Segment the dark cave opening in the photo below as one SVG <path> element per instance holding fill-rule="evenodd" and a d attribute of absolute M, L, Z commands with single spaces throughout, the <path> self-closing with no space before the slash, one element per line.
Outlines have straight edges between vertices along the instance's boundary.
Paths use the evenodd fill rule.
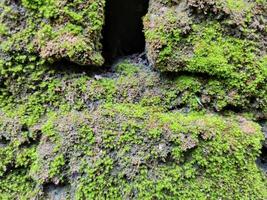
<path fill-rule="evenodd" d="M 107 0 L 105 10 L 105 24 L 103 30 L 103 55 L 107 64 L 112 64 L 117 58 L 125 56 L 143 52 L 145 49 L 145 37 L 143 31 L 143 25 L 142 18 L 147 12 L 148 8 L 149 0 Z"/>

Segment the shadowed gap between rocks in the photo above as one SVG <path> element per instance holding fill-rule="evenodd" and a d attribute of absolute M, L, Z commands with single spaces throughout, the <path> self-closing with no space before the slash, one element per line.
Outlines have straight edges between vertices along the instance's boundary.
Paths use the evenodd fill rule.
<path fill-rule="evenodd" d="M 143 31 L 143 24 L 142 17 L 147 13 L 148 9 L 149 0 L 107 0 L 105 10 L 105 24 L 103 30 L 103 55 L 105 59 L 107 65 L 109 65 L 119 58 L 129 55 L 143 52 L 145 49 L 145 37 Z"/>
<path fill-rule="evenodd" d="M 262 150 L 261 148 L 261 153 L 257 161 L 258 166 L 263 170 L 266 175 L 267 175 L 267 121 L 265 120 L 261 121 L 259 121 L 259 123 L 262 127 L 262 131 L 263 131 L 265 137 L 265 141 L 263 143 Z"/>
<path fill-rule="evenodd" d="M 257 161 L 258 166 L 263 170 L 263 171 L 267 176 L 267 147 L 264 145 L 261 150 L 261 153 Z"/>

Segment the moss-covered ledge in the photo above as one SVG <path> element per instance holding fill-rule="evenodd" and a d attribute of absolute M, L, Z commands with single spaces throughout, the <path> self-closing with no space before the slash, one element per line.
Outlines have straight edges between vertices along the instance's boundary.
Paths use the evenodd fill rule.
<path fill-rule="evenodd" d="M 227 99 L 227 107 L 241 107 L 246 108 L 251 107 L 263 113 L 267 113 L 267 56 L 266 52 L 267 22 L 266 13 L 267 15 L 266 1 L 250 1 L 240 0 L 236 1 L 228 0 L 212 1 L 208 0 L 196 1 L 192 0 L 170 1 L 151 0 L 148 14 L 144 19 L 148 58 L 157 70 L 162 72 L 181 73 L 188 73 L 208 79 L 216 79 L 218 83 L 223 89 Z"/>
<path fill-rule="evenodd" d="M 99 66 L 103 64 L 103 58 L 101 54 L 102 49 L 101 40 L 101 33 L 104 20 L 104 12 L 105 0 L 95 1 L 90 0 L 85 2 L 81 1 L 75 1 L 71 2 L 60 0 L 53 0 L 49 1 L 43 0 L 36 0 L 32 1 L 28 0 L 16 1 L 3 0 L 0 4 L 0 51 L 5 53 L 12 57 L 14 53 L 39 55 L 43 59 L 53 62 L 58 60 L 67 59 L 78 64 L 85 65 L 94 65 Z M 1 56 L 1 52 L 0 58 L 6 60 L 6 56 Z"/>

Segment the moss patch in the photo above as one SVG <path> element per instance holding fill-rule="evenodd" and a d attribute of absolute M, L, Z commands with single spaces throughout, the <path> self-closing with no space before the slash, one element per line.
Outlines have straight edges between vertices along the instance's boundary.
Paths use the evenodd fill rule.
<path fill-rule="evenodd" d="M 14 88 L 6 85 L 1 96 L 0 141 L 0 155 L 1 159 L 0 170 L 0 197 L 10 199 L 18 197 L 27 199 L 35 197 L 42 198 L 46 195 L 45 187 L 49 185 L 70 187 L 72 192 L 65 193 L 78 199 L 92 198 L 109 199 L 146 199 L 199 198 L 205 199 L 208 195 L 211 199 L 225 198 L 244 199 L 265 199 L 266 179 L 254 162 L 259 155 L 263 138 L 259 125 L 240 115 L 229 113 L 224 116 L 209 113 L 208 108 L 225 107 L 228 102 L 219 81 L 213 80 L 203 80 L 194 76 L 182 75 L 174 77 L 164 77 L 127 59 L 117 65 L 113 74 L 107 73 L 87 75 L 47 70 L 44 80 L 34 85 L 26 84 L 23 88 L 18 79 L 13 78 Z M 23 80 L 27 83 L 32 77 L 28 75 Z M 205 91 L 206 96 L 198 95 Z M 17 90 L 19 86 L 24 89 Z"/>
<path fill-rule="evenodd" d="M 154 64 L 155 68 L 163 72 L 170 72 L 189 73 L 199 77 L 204 76 L 208 79 L 213 79 L 219 82 L 217 82 L 233 104 L 243 104 L 243 106 L 248 107 L 253 104 L 256 105 L 266 112 L 266 105 L 267 93 L 266 84 L 267 70 L 266 60 L 267 56 L 264 44 L 266 32 L 266 21 L 264 17 L 267 11 L 264 2 L 258 1 L 246 2 L 248 1 L 196 1 L 192 0 L 187 2 L 183 1 L 177 3 L 167 4 L 163 1 L 151 1 L 150 11 L 144 20 L 148 54 L 150 61 Z M 255 25 L 257 20 L 259 26 L 253 26 Z"/>

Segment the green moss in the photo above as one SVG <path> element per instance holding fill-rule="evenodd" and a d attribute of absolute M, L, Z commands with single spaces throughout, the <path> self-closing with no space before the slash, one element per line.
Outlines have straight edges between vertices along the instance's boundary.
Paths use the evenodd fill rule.
<path fill-rule="evenodd" d="M 208 194 L 211 199 L 224 198 L 244 199 L 255 198 L 262 198 L 265 196 L 261 176 L 254 163 L 255 158 L 247 159 L 247 156 L 257 155 L 259 153 L 260 143 L 262 136 L 259 131 L 259 138 L 249 136 L 248 131 L 244 126 L 248 126 L 253 125 L 249 122 L 238 125 L 233 118 L 226 120 L 216 116 L 205 115 L 198 113 L 186 115 L 182 115 L 178 113 L 159 113 L 149 109 L 145 108 L 148 112 L 141 115 L 143 120 L 138 120 L 140 116 L 128 115 L 128 109 L 138 112 L 141 108 L 137 105 L 119 105 L 105 106 L 101 112 L 97 111 L 97 114 L 103 113 L 103 116 L 98 123 L 101 128 L 101 138 L 105 138 L 107 133 L 110 140 L 103 140 L 105 152 L 91 167 L 86 170 L 86 177 L 80 179 L 77 192 L 77 199 L 91 198 L 110 199 L 120 199 L 129 198 L 148 199 L 152 198 L 165 199 L 180 198 L 184 199 L 191 198 L 205 198 Z M 113 152 L 113 148 L 122 153 L 116 156 L 115 159 L 122 159 L 119 165 L 123 170 L 117 171 L 115 163 L 108 152 Z M 167 139 L 171 144 L 171 151 L 169 157 L 165 154 L 167 150 L 163 141 Z M 127 129 L 122 132 L 120 122 L 114 119 L 122 120 L 123 124 L 128 124 Z M 246 145 L 251 145 L 256 149 L 251 151 L 246 151 Z M 254 177 L 258 177 L 258 181 L 254 181 L 253 192 L 251 189 L 251 182 Z M 150 138 L 149 143 L 135 143 L 139 140 L 147 141 L 146 137 Z M 121 143 L 121 138 L 127 136 L 127 141 Z M 133 151 L 137 151 L 130 158 L 126 157 Z M 254 126 L 256 132 L 260 130 L 258 126 Z M 129 171 L 129 165 L 133 165 L 132 171 Z M 242 195 L 238 192 L 241 188 L 244 193 Z M 247 174 L 248 169 L 255 171 Z M 138 125 L 133 126 L 131 125 L 138 121 Z M 152 168 L 146 163 L 153 163 Z M 106 125 L 110 122 L 112 118 L 113 124 Z M 137 150 L 135 150 L 135 145 L 138 145 Z M 111 131 L 103 131 L 103 128 Z M 133 135 L 128 134 L 133 131 Z M 98 131 L 94 133 L 98 136 Z M 158 161 L 163 163 L 158 165 Z M 108 184 L 105 180 L 109 180 Z"/>
<path fill-rule="evenodd" d="M 61 174 L 63 169 L 61 168 L 63 168 L 65 164 L 65 160 L 63 155 L 61 154 L 62 155 L 57 155 L 54 159 L 52 163 L 50 165 L 49 174 L 50 178 L 56 175 Z"/>
<path fill-rule="evenodd" d="M 0 199 L 18 199 L 45 198 L 45 186 L 68 187 L 76 199 L 266 199 L 266 178 L 256 165 L 264 137 L 259 125 L 249 120 L 255 119 L 254 113 L 265 116 L 267 101 L 266 92 L 267 56 L 260 53 L 261 45 L 257 40 L 248 38 L 247 34 L 255 33 L 258 39 L 263 40 L 260 32 L 250 29 L 254 19 L 250 12 L 256 5 L 254 1 L 247 5 L 245 1 L 189 1 L 187 9 L 180 9 L 180 3 L 176 1 L 152 1 L 151 4 L 163 5 L 167 9 L 152 9 L 156 16 L 150 27 L 151 12 L 144 18 L 148 55 L 150 60 L 161 73 L 128 60 L 116 64 L 114 73 L 107 72 L 79 73 L 52 69 L 50 63 L 63 58 L 84 65 L 100 65 L 104 62 L 101 53 L 100 37 L 104 19 L 103 12 L 104 2 L 22 0 L 21 4 L 12 6 L 6 1 L 0 2 L 0 57 Z M 232 107 L 246 112 L 250 119 L 243 118 L 240 113 L 227 113 Z M 232 25 L 236 25 L 241 37 L 228 33 Z M 256 2 L 261 9 L 266 0 Z M 216 10 L 225 18 L 218 20 Z M 237 23 L 237 19 L 241 19 L 242 31 Z M 192 16 L 188 16 L 187 10 L 192 10 Z M 207 6 L 195 8 L 202 3 Z M 170 74 L 161 72 L 179 72 Z M 255 13 L 256 18 L 261 14 Z M 21 9 L 14 9 L 20 5 Z"/>
<path fill-rule="evenodd" d="M 29 174 L 29 169 L 36 158 L 36 147 L 35 145 L 28 147 L 23 147 L 22 144 L 26 141 L 22 142 L 17 139 L 12 141 L 4 147 L 0 147 L 0 155 L 1 159 L 0 166 L 0 199 L 12 199 L 16 198 L 25 199 L 31 198 L 37 194 L 35 189 L 36 183 L 32 179 Z"/>
<path fill-rule="evenodd" d="M 227 7 L 232 10 L 234 11 L 238 11 L 249 10 L 250 8 L 249 4 L 242 0 L 236 0 L 238 1 L 231 0 L 227 0 L 226 3 Z"/>
<path fill-rule="evenodd" d="M 53 0 L 49 1 L 37 0 L 33 1 L 23 0 L 20 5 L 11 6 L 9 2 L 5 1 L 0 4 L 0 9 L 5 11 L 1 15 L 0 20 L 1 32 L 5 31 L 5 36 L 7 37 L 1 39 L 0 49 L 3 50 L 12 57 L 16 58 L 15 52 L 25 55 L 32 54 L 38 55 L 47 61 L 53 62 L 63 58 L 65 58 L 82 65 L 94 65 L 99 66 L 103 64 L 103 58 L 101 54 L 102 45 L 100 44 L 101 32 L 104 20 L 104 1 L 98 2 L 90 2 L 86 3 L 79 1 L 72 2 L 56 1 Z M 14 8 L 21 5 L 22 9 L 18 10 Z M 5 27 L 10 27 L 10 31 L 3 28 Z M 9 32 L 12 30 L 18 30 L 15 32 Z M 25 9 L 25 13 L 21 12 Z"/>
<path fill-rule="evenodd" d="M 45 17 L 48 18 L 54 17 L 60 13 L 56 12 L 58 11 L 58 6 L 60 5 L 57 5 L 57 1 L 53 0 L 46 1 L 42 0 L 36 0 L 32 1 L 26 0 L 22 0 L 22 5 L 26 8 L 35 11 L 36 13 L 37 14 Z"/>
<path fill-rule="evenodd" d="M 265 85 L 266 79 L 265 73 L 267 64 L 263 64 L 265 59 L 266 55 L 260 53 L 261 43 L 257 40 L 253 40 L 246 36 L 238 37 L 229 34 L 229 28 L 226 24 L 208 18 L 204 18 L 200 22 L 192 24 L 193 17 L 189 17 L 186 12 L 178 12 L 170 7 L 157 18 L 153 22 L 153 28 L 150 27 L 150 18 L 153 14 L 148 14 L 145 19 L 145 32 L 148 49 L 148 56 L 157 69 L 163 72 L 172 72 L 189 73 L 196 77 L 206 76 L 209 81 L 218 80 L 217 84 L 221 91 L 215 90 L 211 87 L 207 90 L 212 93 L 219 92 L 220 96 L 217 108 L 219 110 L 223 109 L 229 103 L 235 107 L 243 106 L 248 107 L 252 104 L 251 99 L 266 99 L 266 89 Z M 258 101 L 256 103 L 261 109 L 266 110 L 266 102 Z M 200 101 L 191 98 L 190 103 L 197 107 Z M 236 2 L 234 4 L 240 4 L 240 10 L 246 4 L 244 1 Z M 233 2 L 228 1 L 230 8 Z M 228 96 L 223 101 L 223 96 Z M 180 87 L 185 87 L 182 83 Z M 202 93 L 201 96 L 206 95 Z M 196 5 L 192 3 L 192 6 Z"/>
<path fill-rule="evenodd" d="M 67 142 L 56 151 L 48 155 L 49 176 L 55 180 L 66 180 L 61 178 L 67 174 L 68 178 L 71 174 L 68 170 L 74 166 L 79 166 L 79 173 L 78 178 L 75 182 L 75 198 L 80 199 L 90 198 L 111 199 L 121 199 L 128 198 L 147 199 L 154 198 L 165 199 L 180 198 L 184 199 L 191 198 L 201 198 L 205 199 L 207 195 L 212 199 L 224 198 L 245 199 L 255 198 L 260 199 L 266 197 L 264 178 L 255 165 L 255 159 L 259 155 L 263 136 L 258 125 L 241 117 L 235 116 L 222 117 L 218 115 L 199 113 L 182 114 L 178 112 L 163 112 L 154 108 L 131 104 L 105 104 L 93 112 L 89 113 L 85 111 L 81 112 L 58 113 L 51 118 L 53 128 L 60 138 L 70 138 L 75 132 L 79 133 L 74 142 Z M 46 139 L 42 145 L 48 145 L 50 141 Z M 73 154 L 80 155 L 78 159 L 72 158 Z M 46 169 L 40 166 L 40 175 Z M 44 158 L 40 157 L 42 163 L 48 162 Z M 237 191 L 243 190 L 242 195 Z M 96 150 L 100 147 L 102 151 Z M 55 145 L 60 141 L 56 140 Z M 49 155 L 53 157 L 51 161 Z"/>
<path fill-rule="evenodd" d="M 22 198 L 37 194 L 33 188 L 40 184 L 53 183 L 71 183 L 77 199 L 93 198 L 108 199 L 123 199 L 127 198 L 148 199 L 152 198 L 165 199 L 180 198 L 184 199 L 191 198 L 205 198 L 208 194 L 212 199 L 225 198 L 244 199 L 255 198 L 260 199 L 266 197 L 264 177 L 256 166 L 255 159 L 259 155 L 263 136 L 258 125 L 239 116 L 232 116 L 224 117 L 213 114 L 197 113 L 183 114 L 179 112 L 165 112 L 163 107 L 143 106 L 139 104 L 109 102 L 108 97 L 105 103 L 93 110 L 83 109 L 79 111 L 72 109 L 56 110 L 43 115 L 43 119 L 37 124 L 28 124 L 29 131 L 34 130 L 41 134 L 41 141 L 35 146 L 23 148 L 18 142 L 16 146 L 10 144 L 1 150 L 3 156 L 2 163 L 3 181 L 10 179 L 6 172 L 7 167 L 24 169 L 23 176 L 26 180 L 22 182 L 19 189 L 9 190 L 13 185 L 7 184 L 1 194 L 3 198 L 8 194 L 8 199 L 18 195 Z M 187 90 L 194 82 L 194 78 L 184 76 L 172 82 L 180 90 Z M 86 84 L 92 82 L 91 78 L 76 78 L 72 87 L 78 88 Z M 76 180 L 72 182 L 73 173 L 78 175 Z M 21 174 L 13 174 L 14 178 L 20 178 Z M 43 155 L 42 148 L 46 148 L 46 156 Z M 195 86 L 195 91 L 200 90 L 199 86 Z M 0 130 L 7 130 L 5 125 Z M 34 141 L 38 137 L 31 137 Z M 87 89 L 82 87 L 82 92 Z M 30 138 L 30 133 L 25 138 Z M 242 190 L 242 196 L 238 191 Z M 15 134 L 15 138 L 20 136 Z"/>
<path fill-rule="evenodd" d="M 132 64 L 132 63 L 125 61 L 126 62 L 122 62 L 117 65 L 116 64 L 116 68 L 115 71 L 120 74 L 125 75 L 131 76 L 140 71 L 138 67 L 138 66 Z"/>
<path fill-rule="evenodd" d="M 24 200 L 34 197 L 37 193 L 35 189 L 35 184 L 29 176 L 28 177 L 27 171 L 19 169 L 18 169 L 8 175 L 0 180 L 0 190 L 1 194 L 0 195 L 1 199 L 14 199 L 18 198 Z"/>
<path fill-rule="evenodd" d="M 4 36 L 7 32 L 7 28 L 4 24 L 0 24 L 0 36 Z"/>

